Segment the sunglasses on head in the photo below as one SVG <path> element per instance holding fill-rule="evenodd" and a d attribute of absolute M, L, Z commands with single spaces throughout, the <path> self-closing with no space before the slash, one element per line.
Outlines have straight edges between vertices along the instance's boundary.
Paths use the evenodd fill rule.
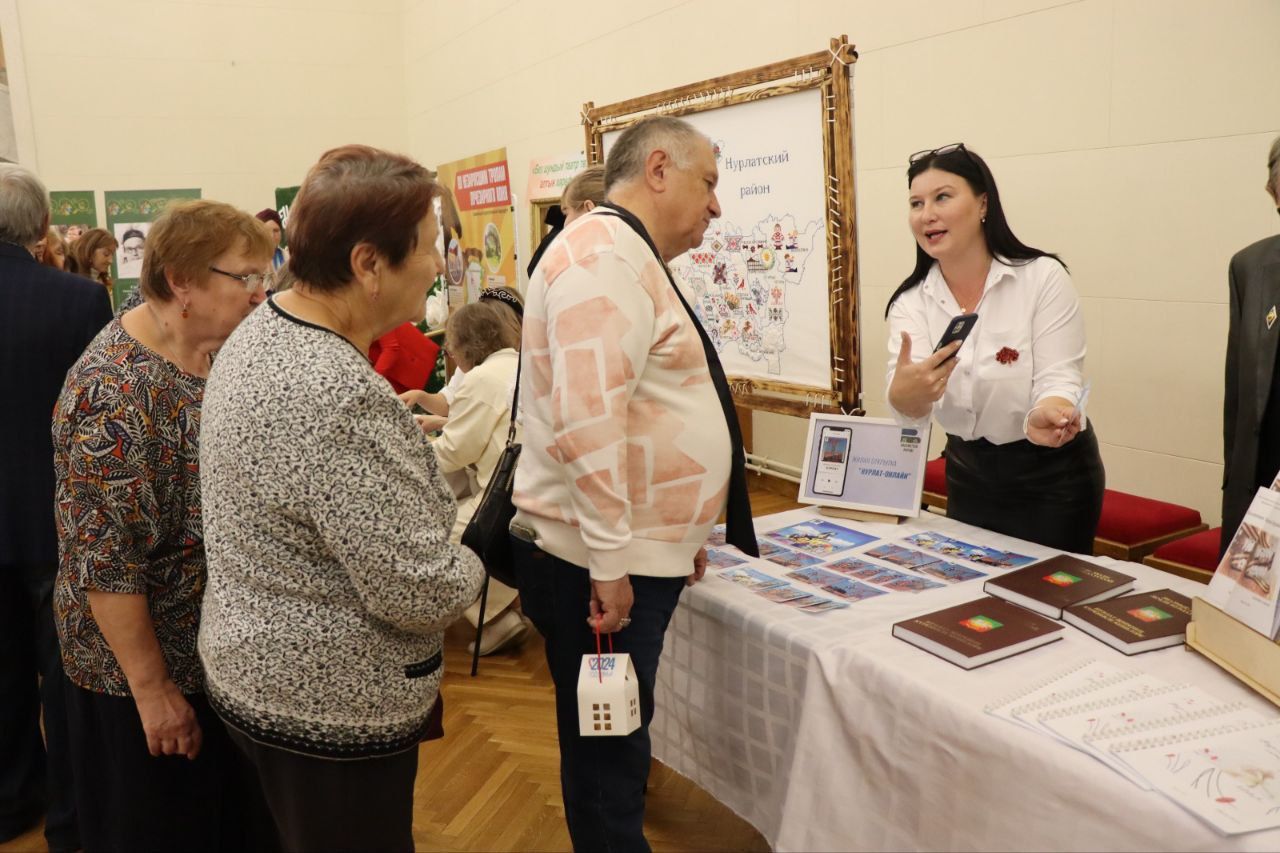
<path fill-rule="evenodd" d="M 913 165 L 922 160 L 952 153 L 958 151 L 968 153 L 964 143 L 960 142 L 942 146 L 938 148 L 919 151 L 912 154 L 909 158 L 909 165 Z"/>

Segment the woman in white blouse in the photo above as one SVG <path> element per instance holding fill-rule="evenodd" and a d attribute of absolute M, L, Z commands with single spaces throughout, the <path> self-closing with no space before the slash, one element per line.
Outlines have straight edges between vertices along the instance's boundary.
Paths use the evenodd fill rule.
<path fill-rule="evenodd" d="M 462 473 L 468 481 L 466 496 L 460 498 L 457 518 L 449 539 L 457 543 L 476 509 L 505 447 L 511 422 L 511 405 L 518 364 L 521 328 L 508 306 L 510 301 L 483 298 L 477 302 L 465 305 L 453 313 L 446 326 L 445 346 L 463 377 L 450 406 L 448 419 L 433 445 L 442 474 Z M 480 653 L 485 656 L 517 643 L 527 632 L 528 626 L 515 607 L 518 592 L 491 577 L 485 613 L 485 625 Z M 479 624 L 480 608 L 476 601 L 463 614 L 473 628 Z"/>
<path fill-rule="evenodd" d="M 1062 550 L 1090 553 L 1101 507 L 1105 476 L 1095 434 L 1077 403 L 1082 400 L 1085 335 L 1078 299 L 1064 264 L 1054 255 L 1025 245 L 1015 237 L 1006 220 L 993 176 L 984 161 L 961 143 L 912 155 L 909 167 L 909 222 L 918 246 L 915 268 L 890 299 L 887 314 L 889 328 L 888 404 L 901 421 L 926 422 L 932 415 L 946 431 L 948 515 L 958 520 Z M 954 316 L 976 312 L 980 317 L 965 341 L 931 352 Z"/>

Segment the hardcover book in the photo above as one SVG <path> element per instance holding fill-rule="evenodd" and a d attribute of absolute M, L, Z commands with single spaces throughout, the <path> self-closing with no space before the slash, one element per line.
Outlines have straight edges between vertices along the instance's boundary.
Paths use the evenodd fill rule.
<path fill-rule="evenodd" d="M 1065 607 L 1093 603 L 1128 593 L 1133 587 L 1135 578 L 1070 555 L 1062 554 L 1019 570 L 986 580 L 983 591 L 1055 619 L 1061 619 Z"/>
<path fill-rule="evenodd" d="M 986 597 L 894 624 L 892 635 L 965 669 L 971 669 L 1018 654 L 1060 639 L 1063 626 L 1000 599 Z"/>
<path fill-rule="evenodd" d="M 1186 627 L 1191 617 L 1191 602 L 1189 598 L 1168 588 L 1109 599 L 1102 602 L 1073 606 L 1065 609 L 1063 617 L 1065 621 L 1125 654 L 1130 655 L 1183 644 L 1186 636 Z"/>

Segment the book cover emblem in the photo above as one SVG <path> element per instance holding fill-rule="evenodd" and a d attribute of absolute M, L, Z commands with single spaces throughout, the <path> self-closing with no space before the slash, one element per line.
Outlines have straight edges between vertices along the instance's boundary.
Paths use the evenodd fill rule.
<path fill-rule="evenodd" d="M 962 621 L 958 624 L 976 632 L 983 633 L 1003 627 L 1003 623 L 989 617 L 978 615 Z"/>
<path fill-rule="evenodd" d="M 1060 587 L 1068 587 L 1080 582 L 1081 578 L 1064 571 L 1057 571 L 1049 575 L 1044 577 L 1043 580 Z"/>
<path fill-rule="evenodd" d="M 1128 615 L 1145 622 L 1156 622 L 1172 618 L 1172 615 L 1155 606 L 1146 606 L 1127 611 Z"/>

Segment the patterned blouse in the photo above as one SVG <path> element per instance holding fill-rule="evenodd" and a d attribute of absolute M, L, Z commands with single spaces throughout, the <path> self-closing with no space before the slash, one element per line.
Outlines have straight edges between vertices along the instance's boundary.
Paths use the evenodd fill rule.
<path fill-rule="evenodd" d="M 89 590 L 146 595 L 158 639 L 172 680 L 185 693 L 203 692 L 203 677 L 195 646 L 206 574 L 201 519 L 198 433 L 205 380 L 182 371 L 131 337 L 116 318 L 97 336 L 70 371 L 54 412 L 53 431 L 59 561 L 53 604 L 65 671 L 72 682 L 88 690 L 119 696 L 131 696 L 124 673 L 94 620 L 88 601 Z"/>

